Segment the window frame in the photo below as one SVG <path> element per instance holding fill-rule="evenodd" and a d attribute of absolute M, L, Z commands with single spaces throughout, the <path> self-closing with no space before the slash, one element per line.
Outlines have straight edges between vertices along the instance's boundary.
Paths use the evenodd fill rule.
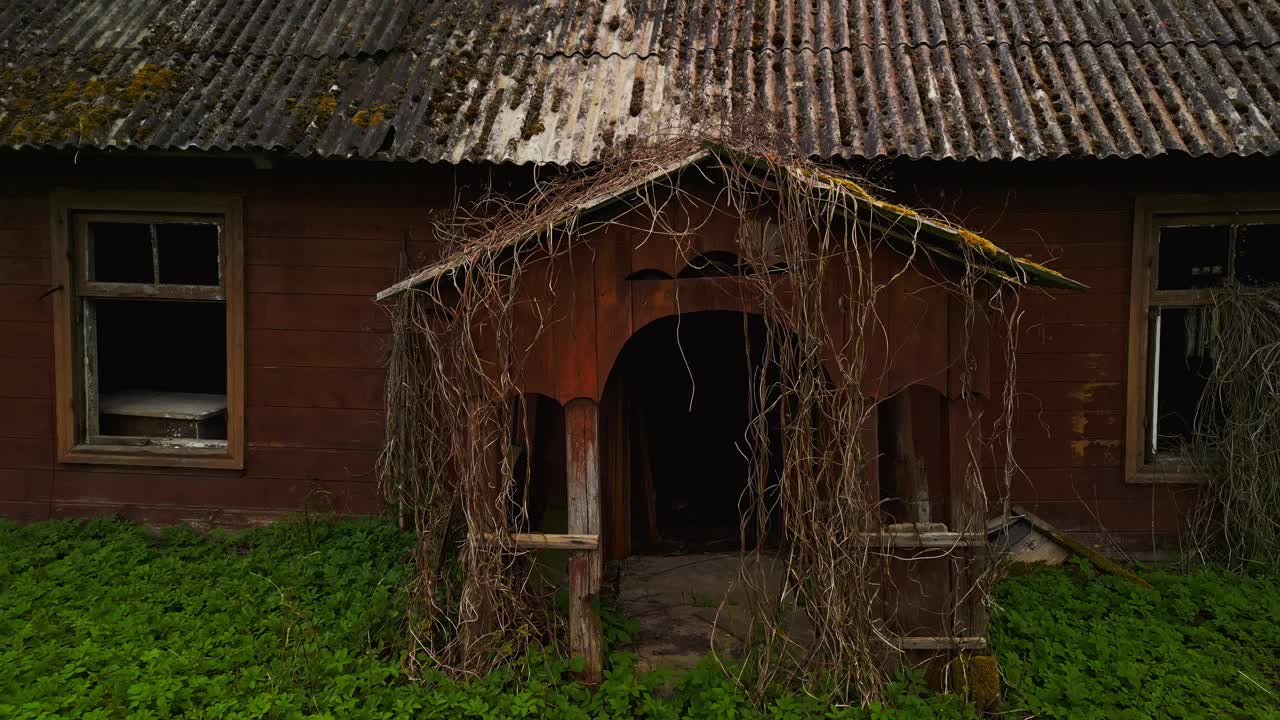
<path fill-rule="evenodd" d="M 59 463 L 241 469 L 245 461 L 243 201 L 240 196 L 196 193 L 131 193 L 59 191 L 51 195 L 51 272 L 54 285 L 54 345 L 56 450 Z M 79 346 L 77 338 L 84 326 L 80 316 L 81 298 L 119 297 L 222 301 L 226 314 L 227 382 L 226 447 L 200 447 L 200 442 L 171 441 L 168 446 L 143 445 L 143 439 L 120 438 L 118 442 L 88 442 L 78 430 L 86 410 L 85 390 L 86 380 L 77 357 Z M 93 220 L 118 219 L 122 213 L 144 221 L 220 218 L 221 285 L 217 286 L 98 282 L 89 280 L 87 262 L 72 255 L 88 253 L 87 226 Z"/>
<path fill-rule="evenodd" d="M 1154 286 L 1158 273 L 1158 237 L 1161 228 L 1182 225 L 1242 224 L 1243 217 L 1274 220 L 1280 217 L 1280 195 L 1262 194 L 1178 195 L 1138 195 L 1135 204 L 1129 299 L 1130 304 L 1126 377 L 1124 475 L 1126 482 L 1136 484 L 1168 483 L 1181 484 L 1201 484 L 1205 479 L 1187 464 L 1174 459 L 1151 462 L 1146 459 L 1152 374 L 1149 323 L 1153 308 L 1191 307 L 1209 303 L 1212 289 L 1160 290 Z"/>

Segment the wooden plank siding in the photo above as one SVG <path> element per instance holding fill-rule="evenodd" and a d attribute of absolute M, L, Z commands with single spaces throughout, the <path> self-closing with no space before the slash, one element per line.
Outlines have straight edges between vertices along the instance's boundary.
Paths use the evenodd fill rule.
<path fill-rule="evenodd" d="M 379 510 L 373 468 L 383 439 L 382 360 L 389 327 L 385 310 L 371 301 L 373 294 L 395 280 L 403 241 L 413 257 L 425 251 L 430 206 L 417 191 L 383 187 L 355 187 L 327 181 L 289 190 L 269 173 L 236 173 L 230 178 L 205 183 L 201 190 L 244 193 L 247 457 L 243 471 L 59 465 L 54 462 L 51 302 L 42 296 L 49 288 L 49 194 L 0 192 L 0 515 L 27 521 L 56 516 L 92 516 L 114 513 L 160 523 L 189 520 L 237 523 L 267 519 L 285 511 L 306 510 L 369 513 Z M 139 182 L 139 190 L 166 189 Z"/>
<path fill-rule="evenodd" d="M 1062 529 L 1076 534 L 1107 552 L 1121 551 L 1142 556 L 1174 548 L 1186 505 L 1195 489 L 1129 485 L 1122 471 L 1124 427 L 1130 251 L 1133 228 L 1133 193 L 1045 195 L 1027 193 L 1011 204 L 1012 191 L 966 212 L 972 225 L 1010 252 L 1045 264 L 1091 287 L 1085 294 L 1030 290 L 1019 298 L 1018 308 L 1022 311 L 1016 365 L 1019 410 L 1015 427 L 1014 453 L 1021 470 L 1011 482 L 1011 499 Z M 1008 367 L 998 332 L 993 338 L 991 391 L 994 398 L 1004 393 Z M 1000 467 L 984 468 L 990 492 L 995 492 Z"/>
<path fill-rule="evenodd" d="M 415 257 L 429 250 L 431 211 L 451 201 L 458 187 L 528 185 L 529 168 L 476 168 L 463 182 L 455 169 L 320 163 L 253 173 L 247 163 L 215 170 L 154 160 L 158 175 L 144 179 L 134 160 L 122 165 L 136 181 L 81 165 L 32 162 L 19 191 L 0 190 L 0 514 L 23 519 L 118 512 L 154 521 L 214 517 L 249 519 L 306 507 L 368 513 L 378 509 L 371 471 L 382 441 L 382 354 L 388 340 L 386 315 L 370 298 L 395 279 L 403 241 Z M 54 464 L 51 303 L 43 296 L 49 286 L 49 200 L 46 190 L 72 183 L 118 189 L 243 192 L 246 269 L 246 464 L 243 471 L 76 466 Z M 1015 449 L 1023 471 L 1013 480 L 1013 500 L 1063 529 L 1137 552 L 1168 544 L 1195 489 L 1125 484 L 1122 471 L 1129 278 L 1135 192 L 1218 187 L 1223 171 L 1205 172 L 1214 160 L 1174 173 L 1157 164 L 1130 164 L 1100 179 L 1089 168 L 1038 163 L 1033 168 L 899 163 L 888 183 L 909 203 L 915 194 L 1016 254 L 1044 263 L 1092 286 L 1086 295 L 1030 291 L 1024 295 L 1017 373 L 1020 406 Z M 578 349 L 571 357 L 538 356 L 546 395 L 591 396 L 607 378 L 576 366 L 574 358 L 594 357 L 607 368 L 614 351 L 595 343 L 599 318 L 555 307 L 567 322 L 555 330 L 557 344 Z M 666 284 L 634 282 L 629 293 L 630 329 L 606 327 L 607 334 L 633 330 L 668 312 L 675 302 Z M 597 298 L 605 308 L 628 300 L 605 277 L 581 270 L 590 253 L 574 255 L 574 273 L 554 278 L 565 294 Z M 678 264 L 658 238 L 632 239 L 631 269 L 657 267 L 674 273 Z M 1006 363 L 998 343 L 991 351 L 991 397 L 1003 392 Z M 1264 173 L 1222 160 L 1236 184 L 1260 183 Z M 600 255 L 621 270 L 627 257 Z"/>

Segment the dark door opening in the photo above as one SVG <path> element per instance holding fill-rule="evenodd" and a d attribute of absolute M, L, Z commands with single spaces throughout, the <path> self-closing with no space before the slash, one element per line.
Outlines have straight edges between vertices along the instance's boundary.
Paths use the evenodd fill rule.
<path fill-rule="evenodd" d="M 630 508 L 613 501 L 614 513 L 630 516 L 610 519 L 630 523 L 630 543 L 632 552 L 708 551 L 737 549 L 742 540 L 741 518 L 755 449 L 749 427 L 752 415 L 748 382 L 755 382 L 765 360 L 766 330 L 761 317 L 728 311 L 707 311 L 665 318 L 640 329 L 626 344 L 611 375 L 602 408 L 613 416 L 603 423 L 613 427 L 612 460 L 605 465 L 628 477 L 610 480 L 614 493 L 622 493 Z M 777 446 L 776 422 L 769 422 L 768 445 Z M 748 528 L 748 542 L 754 542 L 753 529 Z"/>

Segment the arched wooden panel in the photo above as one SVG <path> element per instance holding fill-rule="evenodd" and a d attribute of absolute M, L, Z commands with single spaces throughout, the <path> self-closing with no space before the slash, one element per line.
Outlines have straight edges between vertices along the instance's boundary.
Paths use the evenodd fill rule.
<path fill-rule="evenodd" d="M 518 297 L 513 308 L 514 319 L 513 344 L 515 381 L 522 395 L 537 394 L 556 399 L 556 351 L 554 325 L 555 311 L 554 297 L 547 292 L 551 260 L 540 259 L 528 263 L 524 268 Z"/>
<path fill-rule="evenodd" d="M 563 316 L 554 326 L 557 368 L 556 397 L 563 405 L 576 398 L 588 398 L 598 401 L 597 362 L 597 324 L 594 262 L 596 250 L 590 242 L 580 242 L 559 258 L 553 282 L 555 288 L 557 309 L 563 308 Z"/>
<path fill-rule="evenodd" d="M 949 356 L 949 301 L 948 289 L 913 265 L 904 269 L 885 291 L 889 298 L 889 315 L 886 321 L 890 329 L 888 354 L 889 394 L 909 385 L 926 385 L 945 395 L 947 391 Z"/>
<path fill-rule="evenodd" d="M 627 277 L 631 270 L 629 244 L 630 231 L 622 226 L 611 226 L 606 232 L 604 237 L 595 245 L 596 253 L 594 258 L 596 331 L 595 343 L 596 377 L 595 398 L 602 398 L 609 373 L 620 350 L 633 331 L 632 312 L 632 301 Z"/>
<path fill-rule="evenodd" d="M 965 333 L 969 334 L 969 345 L 972 367 L 972 374 L 967 392 L 984 397 L 990 395 L 992 366 L 991 359 L 991 312 L 988 306 L 989 289 L 981 287 L 977 291 L 976 305 L 973 310 L 971 327 L 966 328 L 966 311 L 963 299 L 953 293 L 949 299 L 949 353 L 953 359 L 948 381 L 950 398 L 960 398 L 966 391 L 963 380 Z"/>

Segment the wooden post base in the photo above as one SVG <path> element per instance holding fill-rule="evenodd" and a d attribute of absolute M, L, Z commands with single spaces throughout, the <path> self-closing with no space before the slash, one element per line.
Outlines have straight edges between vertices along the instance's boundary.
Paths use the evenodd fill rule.
<path fill-rule="evenodd" d="M 596 402 L 586 397 L 571 400 L 565 407 L 568 478 L 568 534 L 600 536 L 602 508 L 598 438 L 599 416 Z M 603 678 L 603 633 L 596 603 L 601 588 L 602 562 L 600 548 L 573 550 L 569 563 L 569 617 L 571 658 L 583 660 L 581 678 L 587 684 L 598 684 Z"/>

